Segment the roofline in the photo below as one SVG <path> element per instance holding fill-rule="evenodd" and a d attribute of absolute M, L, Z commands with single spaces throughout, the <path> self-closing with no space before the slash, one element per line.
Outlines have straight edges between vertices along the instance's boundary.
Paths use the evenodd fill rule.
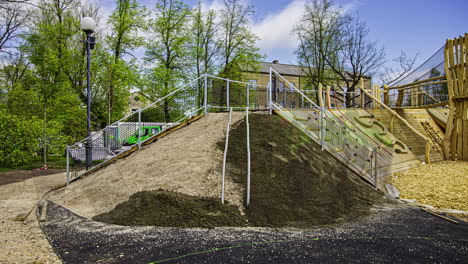
<path fill-rule="evenodd" d="M 258 62 L 261 63 L 266 63 L 271 64 L 284 65 L 298 67 L 303 67 L 303 66 L 291 64 L 278 63 L 268 62 Z M 302 77 L 306 77 L 306 75 L 287 74 L 281 74 L 284 75 L 293 76 Z M 258 73 L 258 72 L 251 70 L 243 70 L 243 72 L 245 72 Z M 366 79 L 371 79 L 373 78 L 367 75 L 363 75 L 362 77 Z M 346 72 L 351 75 L 350 72 Z M 261 70 L 260 73 L 262 73 Z"/>

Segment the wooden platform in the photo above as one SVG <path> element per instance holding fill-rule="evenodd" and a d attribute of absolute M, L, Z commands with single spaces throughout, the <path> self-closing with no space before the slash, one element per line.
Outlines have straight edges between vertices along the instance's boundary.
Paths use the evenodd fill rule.
<path fill-rule="evenodd" d="M 444 130 L 446 129 L 449 111 L 449 109 L 447 108 L 429 108 L 427 110 L 429 114 L 438 125 Z"/>

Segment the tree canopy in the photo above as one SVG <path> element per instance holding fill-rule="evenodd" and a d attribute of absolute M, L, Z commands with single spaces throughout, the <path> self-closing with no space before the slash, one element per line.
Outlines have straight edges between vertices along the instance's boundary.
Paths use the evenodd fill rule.
<path fill-rule="evenodd" d="M 86 134 L 86 105 L 87 101 L 86 84 L 86 51 L 84 43 L 87 35 L 80 30 L 80 20 L 86 16 L 92 17 L 98 25 L 94 33 L 96 44 L 91 55 L 91 122 L 93 131 L 102 128 L 129 114 L 129 102 L 131 93 L 138 92 L 155 101 L 171 92 L 184 80 L 200 77 L 203 73 L 218 74 L 240 78 L 238 64 L 254 64 L 261 58 L 255 45 L 257 38 L 252 32 L 249 25 L 254 6 L 244 6 L 240 0 L 226 0 L 222 9 L 217 11 L 205 9 L 200 3 L 190 6 L 182 0 L 157 0 L 152 8 L 147 8 L 136 0 L 115 0 L 115 8 L 109 16 L 105 17 L 99 5 L 93 2 L 86 3 L 76 0 L 40 0 L 35 2 L 19 0 L 15 1 L 0 1 L 0 110 L 2 114 L 0 126 L 4 142 L 9 142 L 9 147 L 2 148 L 0 166 L 16 166 L 29 161 L 31 157 L 47 156 L 47 154 L 63 154 L 65 146 L 83 138 Z"/>

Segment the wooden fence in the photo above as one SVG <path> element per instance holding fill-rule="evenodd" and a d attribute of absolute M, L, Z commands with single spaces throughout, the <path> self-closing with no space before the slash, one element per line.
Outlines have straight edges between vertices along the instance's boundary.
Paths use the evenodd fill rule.
<path fill-rule="evenodd" d="M 450 110 L 447 125 L 443 146 L 445 159 L 468 161 L 468 50 L 468 32 L 456 39 L 448 39 L 445 46 L 445 70 L 447 78 L 448 89 Z"/>

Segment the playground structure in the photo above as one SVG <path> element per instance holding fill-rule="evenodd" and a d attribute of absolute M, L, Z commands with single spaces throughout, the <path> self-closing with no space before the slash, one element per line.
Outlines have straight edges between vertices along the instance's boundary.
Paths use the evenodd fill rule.
<path fill-rule="evenodd" d="M 445 48 L 445 70 L 447 78 L 450 110 L 447 123 L 446 134 L 444 140 L 444 154 L 446 159 L 468 161 L 468 32 L 464 36 L 453 40 L 448 39 Z"/>
<path fill-rule="evenodd" d="M 423 161 L 429 163 L 433 160 L 442 160 L 442 151 L 446 159 L 459 160 L 468 158 L 467 78 L 467 55 L 466 49 L 467 35 L 454 41 L 448 40 L 444 50 L 445 60 L 441 62 L 447 75 L 443 75 L 438 60 L 434 67 L 421 66 L 414 72 L 390 86 L 386 85 L 381 89 L 375 85 L 370 89 L 364 89 L 363 84 L 359 88 L 360 109 L 347 109 L 331 108 L 336 96 L 330 88 L 319 85 L 318 90 L 312 93 L 300 90 L 270 67 L 270 85 L 263 87 L 250 83 L 225 79 L 207 74 L 171 92 L 152 104 L 129 115 L 97 132 L 92 136 L 67 147 L 67 184 L 98 169 L 115 160 L 124 157 L 146 145 L 212 112 L 239 110 L 248 112 L 254 110 L 267 110 L 271 113 L 276 113 L 303 131 L 319 144 L 323 150 L 328 152 L 371 184 L 378 187 L 381 178 L 392 173 L 415 166 Z M 426 109 L 448 105 L 450 106 L 450 113 L 447 119 L 445 137 Z M 88 145 L 94 165 L 86 170 L 78 166 L 85 157 Z M 159 127 L 146 135 L 137 132 L 146 127 Z M 311 99 L 313 94 L 318 95 L 318 102 Z M 417 73 L 418 78 L 410 77 Z"/>

